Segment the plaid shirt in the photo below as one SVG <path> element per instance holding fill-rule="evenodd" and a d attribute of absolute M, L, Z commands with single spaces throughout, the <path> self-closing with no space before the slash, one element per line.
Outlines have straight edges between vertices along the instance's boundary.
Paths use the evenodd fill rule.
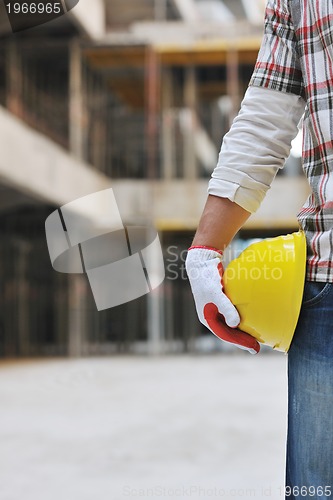
<path fill-rule="evenodd" d="M 314 281 L 333 282 L 333 0 L 269 0 L 266 8 L 264 37 L 250 85 L 277 90 L 302 96 L 306 103 L 303 127 L 303 168 L 311 188 L 312 192 L 298 215 L 299 222 L 306 234 L 308 245 L 308 260 L 307 279 Z"/>

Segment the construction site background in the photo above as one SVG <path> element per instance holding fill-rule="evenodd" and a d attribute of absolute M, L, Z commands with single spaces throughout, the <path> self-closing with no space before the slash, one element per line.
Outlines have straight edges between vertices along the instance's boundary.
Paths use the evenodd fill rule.
<path fill-rule="evenodd" d="M 204 205 L 208 180 L 215 165 L 222 139 L 238 111 L 255 63 L 263 31 L 264 2 L 260 0 L 82 0 L 69 14 L 50 23 L 12 34 L 4 11 L 0 11 L 0 183 L 0 357 L 63 356 L 75 357 L 116 353 L 164 353 L 221 351 L 227 349 L 198 323 L 184 268 L 184 260 Z M 85 276 L 60 274 L 52 270 L 46 244 L 44 224 L 48 215 L 63 204 L 110 187 L 114 189 L 124 224 L 153 224 L 159 232 L 165 258 L 166 280 L 155 292 L 123 305 L 98 313 Z M 298 138 L 286 166 L 278 175 L 262 206 L 238 235 L 238 244 L 244 247 L 250 239 L 277 235 L 297 229 L 296 214 L 307 195 L 307 185 L 302 173 Z"/>

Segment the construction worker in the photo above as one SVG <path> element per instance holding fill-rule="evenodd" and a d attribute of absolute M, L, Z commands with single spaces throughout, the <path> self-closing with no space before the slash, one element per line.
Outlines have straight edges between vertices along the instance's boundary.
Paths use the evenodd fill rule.
<path fill-rule="evenodd" d="M 305 232 L 307 244 L 307 268 L 303 302 L 297 327 L 288 355 L 288 425 L 285 499 L 307 498 L 332 498 L 333 484 L 333 224 L 333 0 L 269 0 L 266 7 L 264 36 L 254 71 L 238 115 L 223 142 L 217 166 L 209 183 L 208 198 L 192 245 L 187 254 L 186 267 L 200 320 L 219 338 L 254 353 L 258 352 L 259 344 L 255 339 L 236 329 L 240 321 L 238 312 L 221 289 L 222 253 L 249 216 L 258 208 L 278 170 L 282 168 L 289 154 L 291 142 L 297 132 L 297 126 L 304 112 L 303 131 L 303 168 L 311 189 L 311 194 L 298 215 L 299 225 Z"/>

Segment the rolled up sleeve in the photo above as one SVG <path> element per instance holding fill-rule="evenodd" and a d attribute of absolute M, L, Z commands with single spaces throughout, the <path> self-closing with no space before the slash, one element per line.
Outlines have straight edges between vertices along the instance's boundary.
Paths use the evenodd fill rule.
<path fill-rule="evenodd" d="M 258 209 L 279 168 L 283 167 L 291 149 L 291 142 L 298 132 L 298 124 L 303 113 L 305 105 L 303 98 L 292 93 L 285 93 L 265 88 L 250 86 L 247 91 L 243 100 L 239 114 L 235 119 L 231 128 L 224 138 L 219 156 L 218 162 L 208 186 L 208 193 L 216 196 L 225 197 L 238 204 L 251 213 Z"/>

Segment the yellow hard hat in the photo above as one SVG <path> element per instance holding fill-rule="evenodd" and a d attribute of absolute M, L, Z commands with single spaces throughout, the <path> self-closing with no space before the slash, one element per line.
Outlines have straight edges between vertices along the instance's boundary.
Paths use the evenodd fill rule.
<path fill-rule="evenodd" d="M 304 286 L 306 261 L 306 241 L 303 231 L 273 238 L 269 238 L 252 244 L 227 266 L 223 276 L 223 285 L 224 291 L 236 307 L 241 317 L 239 328 L 253 336 L 261 343 L 283 352 L 287 352 L 290 346 L 297 322 L 301 306 Z"/>

